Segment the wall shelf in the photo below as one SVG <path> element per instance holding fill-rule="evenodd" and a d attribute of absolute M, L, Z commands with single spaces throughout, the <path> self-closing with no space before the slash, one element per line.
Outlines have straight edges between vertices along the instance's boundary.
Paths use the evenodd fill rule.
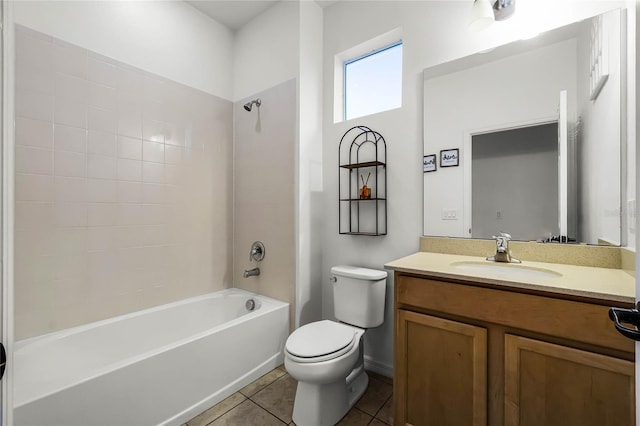
<path fill-rule="evenodd" d="M 348 130 L 341 138 L 338 151 L 339 177 L 339 234 L 350 235 L 380 236 L 387 234 L 387 221 L 386 142 L 381 134 L 365 126 L 355 126 Z M 362 191 L 365 185 L 367 190 Z"/>

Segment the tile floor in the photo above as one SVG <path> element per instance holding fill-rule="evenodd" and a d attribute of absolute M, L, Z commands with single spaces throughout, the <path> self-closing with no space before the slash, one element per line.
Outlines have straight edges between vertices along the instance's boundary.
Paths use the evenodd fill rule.
<path fill-rule="evenodd" d="M 284 366 L 280 366 L 261 377 L 226 399 L 187 422 L 186 426 L 267 426 L 296 425 L 292 420 L 293 404 L 297 383 L 285 370 Z M 392 425 L 392 379 L 368 372 L 370 383 L 365 394 L 338 424 L 340 426 L 379 426 Z"/>

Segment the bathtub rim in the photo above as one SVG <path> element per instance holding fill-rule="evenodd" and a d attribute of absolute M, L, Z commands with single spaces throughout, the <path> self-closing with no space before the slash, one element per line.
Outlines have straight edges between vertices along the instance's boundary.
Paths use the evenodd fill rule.
<path fill-rule="evenodd" d="M 220 298 L 224 295 L 251 296 L 259 299 L 262 303 L 260 308 L 246 313 L 240 316 L 211 328 L 174 341 L 170 344 L 165 344 L 130 357 L 110 363 L 79 379 L 73 380 L 52 390 L 46 391 L 20 401 L 14 395 L 13 402 L 13 410 L 70 388 L 84 383 L 106 374 L 133 364 L 176 347 L 204 338 L 216 332 L 252 318 L 257 318 L 274 310 L 289 308 L 289 303 L 256 293 L 236 288 L 228 288 L 145 309 L 69 328 L 22 340 L 15 343 L 20 343 L 19 348 L 35 345 L 40 346 L 57 339 L 119 321 L 154 312 L 160 311 L 174 307 L 207 299 Z M 14 374 L 14 390 L 16 382 Z M 14 353 L 19 351 L 15 348 Z"/>

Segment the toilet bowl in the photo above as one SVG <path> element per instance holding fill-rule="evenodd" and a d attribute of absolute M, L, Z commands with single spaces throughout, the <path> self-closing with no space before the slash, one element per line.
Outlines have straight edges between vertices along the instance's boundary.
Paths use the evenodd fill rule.
<path fill-rule="evenodd" d="M 353 326 L 331 321 L 325 320 L 308 324 L 296 330 L 288 339 L 285 349 L 285 368 L 298 382 L 294 406 L 293 419 L 297 426 L 331 426 L 338 422 L 364 393 L 368 384 L 368 378 L 364 370 L 362 340 L 365 330 Z"/>
<path fill-rule="evenodd" d="M 351 266 L 336 266 L 331 269 L 334 298 L 334 314 L 340 322 L 328 320 L 317 321 L 300 327 L 289 336 L 285 345 L 285 368 L 298 383 L 294 404 L 293 419 L 297 426 L 331 426 L 336 424 L 349 410 L 364 393 L 368 385 L 368 377 L 364 369 L 364 354 L 363 337 L 367 328 L 376 327 L 382 324 L 384 317 L 384 306 L 387 272 Z"/>

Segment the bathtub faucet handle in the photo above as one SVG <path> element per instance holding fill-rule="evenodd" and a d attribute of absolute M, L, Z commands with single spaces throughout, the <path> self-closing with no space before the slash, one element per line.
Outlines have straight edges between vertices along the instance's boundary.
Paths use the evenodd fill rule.
<path fill-rule="evenodd" d="M 257 241 L 252 244 L 250 251 L 249 261 L 250 261 L 254 260 L 258 262 L 264 259 L 266 253 L 264 244 L 259 241 Z"/>

